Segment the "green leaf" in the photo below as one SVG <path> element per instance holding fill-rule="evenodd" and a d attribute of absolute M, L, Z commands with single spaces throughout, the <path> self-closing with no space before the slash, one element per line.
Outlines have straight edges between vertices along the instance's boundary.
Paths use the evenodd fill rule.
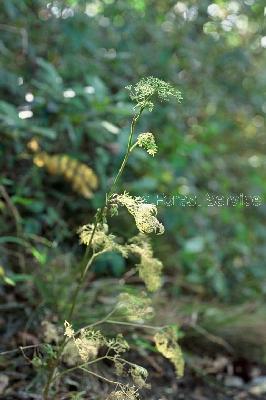
<path fill-rule="evenodd" d="M 53 129 L 41 127 L 33 126 L 32 125 L 29 129 L 31 133 L 44 137 L 50 139 L 56 139 L 57 135 L 56 131 L 53 130 Z"/>

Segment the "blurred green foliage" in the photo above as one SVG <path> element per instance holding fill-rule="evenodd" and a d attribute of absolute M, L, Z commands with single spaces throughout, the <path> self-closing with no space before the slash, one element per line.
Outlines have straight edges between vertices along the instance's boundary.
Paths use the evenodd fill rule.
<path fill-rule="evenodd" d="M 215 295 L 226 301 L 240 301 L 266 295 L 266 230 L 265 225 L 266 209 L 263 203 L 266 192 L 265 167 L 265 83 L 265 34 L 262 30 L 264 7 L 263 0 L 208 1 L 134 0 L 57 1 L 31 0 L 2 0 L 0 7 L 1 98 L 0 107 L 0 184 L 2 188 L 0 207 L 0 235 L 13 240 L 1 240 L 0 262 L 7 274 L 29 274 L 35 262 L 43 269 L 57 253 L 70 252 L 78 256 L 79 250 L 75 231 L 79 225 L 89 222 L 90 216 L 102 203 L 106 188 L 120 161 L 128 130 L 132 109 L 127 93 L 123 88 L 144 76 L 153 75 L 170 82 L 182 90 L 184 99 L 181 105 L 170 104 L 144 117 L 139 128 L 140 132 L 154 132 L 159 148 L 158 158 L 148 158 L 140 149 L 131 157 L 125 180 L 125 188 L 135 194 L 157 198 L 188 195 L 207 200 L 207 196 L 251 195 L 261 196 L 262 205 L 258 207 L 207 206 L 206 201 L 200 206 L 158 205 L 166 227 L 166 234 L 156 240 L 156 253 L 165 263 L 168 289 L 175 295 L 193 293 L 207 299 Z M 27 143 L 35 137 L 43 150 L 49 153 L 65 153 L 93 167 L 100 179 L 101 188 L 89 202 L 73 192 L 70 186 L 59 177 L 52 177 L 34 165 Z M 100 276 L 110 274 L 116 276 L 125 272 L 125 266 L 111 256 L 94 268 Z M 112 221 L 115 230 L 131 233 L 132 226 L 121 218 Z"/>

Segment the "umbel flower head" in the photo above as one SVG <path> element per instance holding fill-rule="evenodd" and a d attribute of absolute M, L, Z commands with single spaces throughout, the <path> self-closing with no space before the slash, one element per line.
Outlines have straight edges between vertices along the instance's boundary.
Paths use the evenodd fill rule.
<path fill-rule="evenodd" d="M 131 197 L 128 193 L 124 192 L 125 193 L 120 195 L 116 194 L 112 195 L 112 199 L 120 205 L 125 206 L 130 214 L 134 217 L 138 230 L 142 233 L 150 233 L 154 232 L 158 234 L 164 234 L 164 226 L 160 223 L 156 217 L 157 209 L 155 205 L 151 204 L 145 203 L 143 198 L 139 197 Z"/>
<path fill-rule="evenodd" d="M 148 290 L 152 292 L 156 291 L 160 287 L 161 283 L 161 272 L 163 267 L 162 262 L 153 256 L 153 251 L 150 242 L 149 238 L 143 234 L 139 234 L 139 235 L 131 239 L 131 244 L 128 246 L 131 252 L 140 256 L 140 262 L 137 266 L 139 271 L 139 276 L 144 282 Z"/>
<path fill-rule="evenodd" d="M 99 330 L 95 331 L 89 328 L 84 328 L 77 332 L 74 331 L 71 324 L 65 320 L 64 325 L 65 330 L 64 334 L 68 339 L 68 343 L 73 344 L 78 352 L 78 354 L 82 361 L 86 361 L 96 358 L 99 350 L 103 346 L 108 348 L 108 351 L 112 351 L 113 355 L 113 359 L 116 359 L 122 353 L 123 353 L 129 349 L 129 345 L 120 333 L 115 338 L 107 339 Z"/>
<path fill-rule="evenodd" d="M 135 385 L 139 388 L 150 388 L 150 385 L 146 383 L 146 382 L 148 375 L 148 371 L 144 368 L 136 364 L 134 366 L 133 364 L 130 370 L 131 371 L 129 371 Z"/>
<path fill-rule="evenodd" d="M 139 400 L 139 399 L 138 388 L 137 390 L 134 386 L 132 387 L 131 387 L 127 385 L 123 386 L 121 384 L 120 390 L 112 391 L 109 395 L 106 400 Z"/>
<path fill-rule="evenodd" d="M 121 245 L 116 242 L 116 236 L 108 233 L 108 224 L 98 224 L 94 233 L 91 244 L 94 252 L 98 253 L 115 251 L 120 252 L 122 256 L 126 258 L 128 254 L 126 246 Z M 80 227 L 77 231 L 80 237 L 80 242 L 86 245 L 89 245 L 94 229 L 94 224 L 90 224 Z"/>
<path fill-rule="evenodd" d="M 118 334 L 115 338 L 109 339 L 106 340 L 106 345 L 109 349 L 113 351 L 115 355 L 114 358 L 116 358 L 121 353 L 123 353 L 129 350 L 129 346 L 127 342 L 124 338 L 122 334 Z"/>
<path fill-rule="evenodd" d="M 142 133 L 138 136 L 137 141 L 138 146 L 144 148 L 147 152 L 149 154 L 153 156 L 157 153 L 157 147 L 153 134 L 149 132 L 145 132 L 147 133 Z"/>
<path fill-rule="evenodd" d="M 146 319 L 153 317 L 153 308 L 151 305 L 151 300 L 144 293 L 137 296 L 126 292 L 119 294 L 117 307 L 122 311 L 129 321 L 135 321 L 142 322 Z"/>
<path fill-rule="evenodd" d="M 170 84 L 160 79 L 156 78 L 152 76 L 148 76 L 150 77 L 143 78 L 134 86 L 130 85 L 125 88 L 130 90 L 130 96 L 132 100 L 136 102 L 136 107 L 147 107 L 151 111 L 152 111 L 154 104 L 151 100 L 153 96 L 157 96 L 160 101 L 168 101 L 172 97 L 176 98 L 179 102 L 182 99 L 181 92 L 175 88 Z"/>
<path fill-rule="evenodd" d="M 99 349 L 101 345 L 105 343 L 105 339 L 100 331 L 95 331 L 88 329 L 81 329 L 80 334 L 78 338 L 75 337 L 75 333 L 71 325 L 66 320 L 64 324 L 65 330 L 64 335 L 69 339 L 71 339 L 75 345 L 79 355 L 82 361 L 86 361 L 96 358 Z"/>
<path fill-rule="evenodd" d="M 103 341 L 103 337 L 99 331 L 95 331 L 82 329 L 80 333 L 80 337 L 74 339 L 79 354 L 81 359 L 85 362 L 89 360 L 94 359 L 96 358 L 100 347 Z"/>

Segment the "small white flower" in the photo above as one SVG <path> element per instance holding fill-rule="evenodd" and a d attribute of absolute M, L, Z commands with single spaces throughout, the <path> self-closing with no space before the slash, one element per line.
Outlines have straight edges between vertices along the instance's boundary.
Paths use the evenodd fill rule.
<path fill-rule="evenodd" d="M 144 148 L 147 152 L 149 154 L 153 156 L 157 153 L 157 147 L 153 134 L 149 132 L 145 132 L 147 133 L 143 133 L 138 136 L 137 141 L 138 146 Z"/>
<path fill-rule="evenodd" d="M 74 336 L 74 331 L 71 324 L 69 322 L 65 321 L 64 324 L 65 330 L 64 335 L 68 337 L 69 338 L 73 338 Z"/>
<path fill-rule="evenodd" d="M 98 224 L 93 236 L 92 242 L 91 243 L 92 247 L 95 252 L 102 252 L 115 251 L 120 252 L 125 259 L 128 255 L 126 246 L 121 245 L 116 242 L 116 236 L 108 233 L 108 224 Z M 90 224 L 80 227 L 77 231 L 80 237 L 80 243 L 87 245 L 89 245 L 94 229 L 94 224 Z"/>
<path fill-rule="evenodd" d="M 153 204 L 144 203 L 144 199 L 140 197 L 133 197 L 129 195 L 126 191 L 123 195 L 113 195 L 113 199 L 119 204 L 125 206 L 129 212 L 135 219 L 136 225 L 138 229 L 141 233 L 150 233 L 154 232 L 158 234 L 164 234 L 164 226 L 160 223 L 156 217 L 157 213 L 157 207 Z"/>
<path fill-rule="evenodd" d="M 136 102 L 136 107 L 140 107 L 147 108 L 152 111 L 154 104 L 150 99 L 154 96 L 156 96 L 162 101 L 168 101 L 171 97 L 175 97 L 179 102 L 182 99 L 181 92 L 168 83 L 164 81 L 151 76 L 146 78 L 141 79 L 135 86 L 129 85 L 131 86 L 126 87 L 130 92 L 130 96 L 132 100 Z"/>
<path fill-rule="evenodd" d="M 148 237 L 143 234 L 139 234 L 139 235 L 131 239 L 131 243 L 129 246 L 129 250 L 134 253 L 140 256 L 140 262 L 137 266 L 139 271 L 139 276 L 144 282 L 148 290 L 152 292 L 156 291 L 160 287 L 161 283 L 161 273 L 163 266 L 162 262 L 153 256 L 153 251 Z"/>

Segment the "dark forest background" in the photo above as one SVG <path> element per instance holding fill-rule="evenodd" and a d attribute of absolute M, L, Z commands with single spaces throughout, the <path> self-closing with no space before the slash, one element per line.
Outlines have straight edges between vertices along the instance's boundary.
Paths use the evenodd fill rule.
<path fill-rule="evenodd" d="M 0 196 L 0 273 L 3 285 L 0 292 L 1 302 L 7 314 L 1 327 L 7 343 L 17 346 L 20 331 L 36 332 L 41 320 L 50 316 L 59 322 L 73 290 L 74 266 L 83 254 L 75 231 L 79 226 L 89 222 L 97 209 L 102 205 L 106 190 L 121 161 L 132 114 L 132 104 L 124 87 L 150 74 L 169 82 L 181 90 L 184 101 L 160 106 L 141 120 L 138 132 L 154 132 L 159 149 L 157 158 L 147 157 L 140 149 L 130 158 L 123 184 L 124 189 L 136 195 L 148 196 L 155 201 L 164 197 L 158 208 L 167 233 L 154 239 L 155 254 L 164 262 L 164 285 L 156 296 L 158 315 L 170 322 L 179 322 L 183 329 L 183 346 L 189 357 L 207 357 L 212 346 L 204 332 L 221 337 L 235 347 L 236 353 L 250 362 L 264 364 L 266 352 L 264 300 L 266 292 L 266 237 L 265 114 L 266 110 L 265 89 L 265 53 L 266 43 L 264 2 L 260 0 L 209 1 L 135 0 L 56 1 L 34 0 L 2 0 L 0 6 Z M 130 276 L 128 263 L 115 254 L 109 254 L 95 264 L 90 275 L 91 289 L 86 292 L 76 317 L 80 324 L 89 316 L 100 319 L 111 297 L 120 291 L 121 279 L 137 291 L 143 284 Z M 65 154 L 90 166 L 98 177 L 99 186 L 90 200 L 76 192 L 62 176 L 52 175 L 34 163 L 34 144 L 49 155 Z M 135 234 L 134 224 L 122 214 L 113 223 L 113 231 L 130 237 Z M 135 337 L 137 346 L 147 348 L 146 340 Z M 200 329 L 193 330 L 190 323 L 193 315 Z M 245 204 L 235 201 L 242 193 Z M 191 203 L 190 198 L 198 198 L 198 204 Z M 174 195 L 176 200 L 174 205 L 168 205 Z M 229 204 L 221 204 L 229 198 Z"/>

